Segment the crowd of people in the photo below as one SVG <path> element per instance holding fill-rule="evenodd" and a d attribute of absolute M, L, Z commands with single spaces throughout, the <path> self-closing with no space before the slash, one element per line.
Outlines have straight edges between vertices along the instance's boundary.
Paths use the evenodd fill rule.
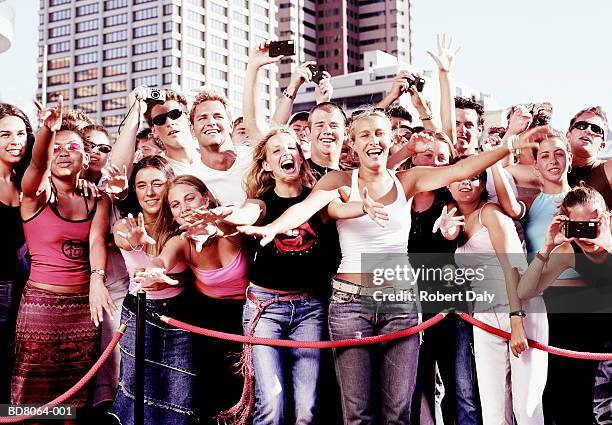
<path fill-rule="evenodd" d="M 315 87 L 316 106 L 307 112 L 292 110 L 298 89 L 312 79 L 312 62 L 298 65 L 270 120 L 265 118 L 258 91 L 259 70 L 283 59 L 269 56 L 267 42 L 250 50 L 241 117 L 232 119 L 227 98 L 204 88 L 190 105 L 182 93 L 165 89 L 161 100 L 151 98 L 146 87 L 136 87 L 128 96 L 129 109 L 116 139 L 83 112 L 65 108 L 60 96 L 53 107 L 38 104 L 37 131 L 23 112 L 10 104 L 0 104 L 0 215 L 6 219 L 0 282 L 0 403 L 41 405 L 64 393 L 91 368 L 122 322 L 128 325 L 125 334 L 93 381 L 67 400 L 92 423 L 134 423 L 135 378 L 136 293 L 147 292 L 144 408 L 145 424 L 316 424 L 573 425 L 612 424 L 612 363 L 553 356 L 529 347 L 527 339 L 584 352 L 612 352 L 612 335 L 608 335 L 612 309 L 612 235 L 610 229 L 612 198 L 612 160 L 600 160 L 609 128 L 606 112 L 598 105 L 579 109 L 564 132 L 549 127 L 552 109 L 548 103 L 510 106 L 506 126 L 485 129 L 483 106 L 470 99 L 455 97 L 451 74 L 456 49 L 450 37 L 440 37 L 437 51 L 430 53 L 439 71 L 439 112 L 415 85 L 421 76 L 406 70 L 399 71 L 383 100 L 349 115 L 335 102 L 329 73 Z M 286 349 L 200 337 L 166 324 L 163 315 L 206 328 L 251 336 L 300 341 L 343 340 L 383 335 L 410 328 L 446 309 L 457 309 L 512 335 L 509 341 L 472 327 L 453 315 L 423 333 L 375 345 L 342 347 L 330 351 L 307 348 Z M 469 282 L 424 278 L 408 285 L 397 277 L 375 284 L 370 263 L 380 260 L 389 267 L 389 258 L 402 258 L 414 268 L 481 269 L 483 274 Z M 419 115 L 418 120 L 397 102 L 407 95 Z M 454 302 L 421 299 L 420 293 L 451 295 Z M 387 302 L 379 295 L 407 295 L 402 302 Z"/>

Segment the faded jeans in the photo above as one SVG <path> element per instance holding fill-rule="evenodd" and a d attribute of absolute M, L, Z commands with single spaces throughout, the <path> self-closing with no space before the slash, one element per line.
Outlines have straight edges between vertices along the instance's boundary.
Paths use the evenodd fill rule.
<path fill-rule="evenodd" d="M 315 423 L 320 369 L 320 349 L 293 349 L 256 345 L 252 351 L 255 374 L 255 410 L 252 425 L 283 425 L 287 423 L 302 425 Z M 268 306 L 261 316 L 254 332 L 255 337 L 311 341 L 318 341 L 322 339 L 325 323 L 325 310 L 321 301 L 316 298 L 305 296 L 300 301 L 279 301 Z M 283 295 L 250 286 L 249 290 L 261 303 L 273 298 L 278 298 Z M 243 326 L 246 334 L 249 322 L 257 310 L 255 303 L 247 299 L 243 312 Z M 294 408 L 294 421 L 287 419 L 286 405 L 289 400 L 293 400 Z"/>
<path fill-rule="evenodd" d="M 409 337 L 375 345 L 362 346 L 334 349 L 336 372 L 341 392 L 344 425 L 359 425 L 382 424 L 409 425 L 412 399 L 415 388 L 419 353 L 419 337 L 417 333 Z M 418 325 L 418 318 L 415 305 L 405 304 L 392 311 L 385 310 L 387 306 L 370 298 L 334 290 L 329 308 L 329 326 L 331 340 L 349 339 L 388 334 Z M 380 400 L 375 399 L 380 395 Z"/>

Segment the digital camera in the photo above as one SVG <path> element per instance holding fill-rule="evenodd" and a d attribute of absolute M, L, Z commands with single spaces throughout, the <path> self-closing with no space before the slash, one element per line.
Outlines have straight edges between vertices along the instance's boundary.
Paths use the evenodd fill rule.
<path fill-rule="evenodd" d="M 415 79 L 407 78 L 407 80 L 410 86 L 414 86 L 417 92 L 422 92 L 425 83 L 425 79 L 421 78 L 422 77 L 415 76 Z"/>
<path fill-rule="evenodd" d="M 156 88 L 146 88 L 147 92 L 145 101 L 148 101 L 160 103 L 164 103 L 166 100 L 166 91 L 162 89 Z"/>
<path fill-rule="evenodd" d="M 597 238 L 599 222 L 589 221 L 567 221 L 565 224 L 565 234 L 566 238 L 580 238 L 593 239 Z"/>
<path fill-rule="evenodd" d="M 317 65 L 310 65 L 307 67 L 311 70 L 312 76 L 311 81 L 316 84 L 318 85 L 320 82 L 324 77 L 324 70 L 319 69 L 318 70 Z"/>

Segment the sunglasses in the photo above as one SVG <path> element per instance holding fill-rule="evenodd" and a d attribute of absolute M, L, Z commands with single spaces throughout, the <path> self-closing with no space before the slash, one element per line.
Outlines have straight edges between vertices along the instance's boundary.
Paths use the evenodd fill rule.
<path fill-rule="evenodd" d="M 152 123 L 158 126 L 163 126 L 166 122 L 167 118 L 170 118 L 172 120 L 176 120 L 182 116 L 183 112 L 181 109 L 174 109 L 170 111 L 156 116 L 152 118 Z"/>
<path fill-rule="evenodd" d="M 376 107 L 375 108 L 367 109 L 360 109 L 356 110 L 351 113 L 351 119 L 352 119 L 362 114 L 376 112 L 381 112 L 386 114 L 386 110 L 384 108 Z"/>
<path fill-rule="evenodd" d="M 112 148 L 110 145 L 104 144 L 98 144 L 90 143 L 88 146 L 90 150 L 92 150 L 96 149 L 100 152 L 106 154 L 111 152 Z"/>
<path fill-rule="evenodd" d="M 604 136 L 604 129 L 598 125 L 584 121 L 579 121 L 575 122 L 572 128 L 575 129 L 584 130 L 588 128 L 590 128 L 592 132 L 598 135 L 603 136 Z"/>
<path fill-rule="evenodd" d="M 58 144 L 54 144 L 53 147 L 53 155 L 57 155 L 64 149 L 69 152 L 71 152 L 82 151 L 82 147 L 79 143 L 71 142 L 73 143 L 69 143 L 62 145 Z"/>

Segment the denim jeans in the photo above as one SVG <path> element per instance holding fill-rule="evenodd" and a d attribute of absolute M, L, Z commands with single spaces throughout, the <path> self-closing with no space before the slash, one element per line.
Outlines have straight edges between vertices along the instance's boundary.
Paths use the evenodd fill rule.
<path fill-rule="evenodd" d="M 16 318 L 19 296 L 17 293 L 17 284 L 13 281 L 0 281 L 0 404 L 9 403 L 10 397 L 10 388 L 15 345 L 15 334 Z"/>
<path fill-rule="evenodd" d="M 415 405 L 415 411 L 412 417 L 414 422 L 418 416 L 421 393 L 425 396 L 431 416 L 435 416 L 434 409 L 436 403 L 435 398 L 435 367 L 437 363 L 444 390 L 444 395 L 440 406 L 445 424 L 477 425 L 481 423 L 479 401 L 475 388 L 476 384 L 474 369 L 472 335 L 471 326 L 454 315 L 449 315 L 446 319 L 424 332 L 423 341 L 420 349 L 417 393 L 413 401 L 419 404 Z M 424 316 L 424 320 L 434 316 L 430 314 Z"/>
<path fill-rule="evenodd" d="M 255 408 L 253 425 L 282 425 L 290 423 L 302 425 L 315 423 L 320 369 L 320 349 L 290 349 L 256 345 L 252 352 L 255 374 Z M 276 302 L 268 306 L 261 316 L 255 329 L 254 336 L 281 339 L 313 341 L 321 340 L 324 329 L 326 316 L 322 301 L 305 295 L 301 301 Z M 243 312 L 243 328 L 247 331 L 249 321 L 258 310 L 253 301 L 247 299 Z M 261 302 L 281 297 L 279 294 L 250 286 L 249 291 Z M 292 400 L 294 404 L 294 421 L 290 420 L 286 412 L 287 402 Z"/>
<path fill-rule="evenodd" d="M 195 379 L 192 363 L 192 340 L 191 333 L 171 327 L 160 321 L 155 314 L 166 315 L 181 319 L 181 313 L 186 311 L 185 296 L 181 294 L 173 298 L 161 300 L 148 300 L 145 333 L 145 358 L 144 419 L 146 424 L 175 425 L 188 425 L 193 417 L 192 402 L 192 391 Z M 112 411 L 123 425 L 133 424 L 133 418 L 135 383 L 134 379 L 135 367 L 135 322 L 136 297 L 128 294 L 125 298 L 121 315 L 121 322 L 129 324 L 120 343 L 121 359 L 119 388 Z"/>
<path fill-rule="evenodd" d="M 412 397 L 415 389 L 419 350 L 419 334 L 376 345 L 342 348 L 334 350 L 337 378 L 340 385 L 344 425 L 396 424 L 401 425 L 409 425 Z M 334 290 L 329 308 L 329 326 L 331 340 L 349 339 L 388 334 L 417 325 L 418 318 L 415 305 L 407 305 L 392 312 L 385 312 L 385 306 L 368 297 L 362 297 Z M 375 400 L 379 394 L 381 400 Z"/>

